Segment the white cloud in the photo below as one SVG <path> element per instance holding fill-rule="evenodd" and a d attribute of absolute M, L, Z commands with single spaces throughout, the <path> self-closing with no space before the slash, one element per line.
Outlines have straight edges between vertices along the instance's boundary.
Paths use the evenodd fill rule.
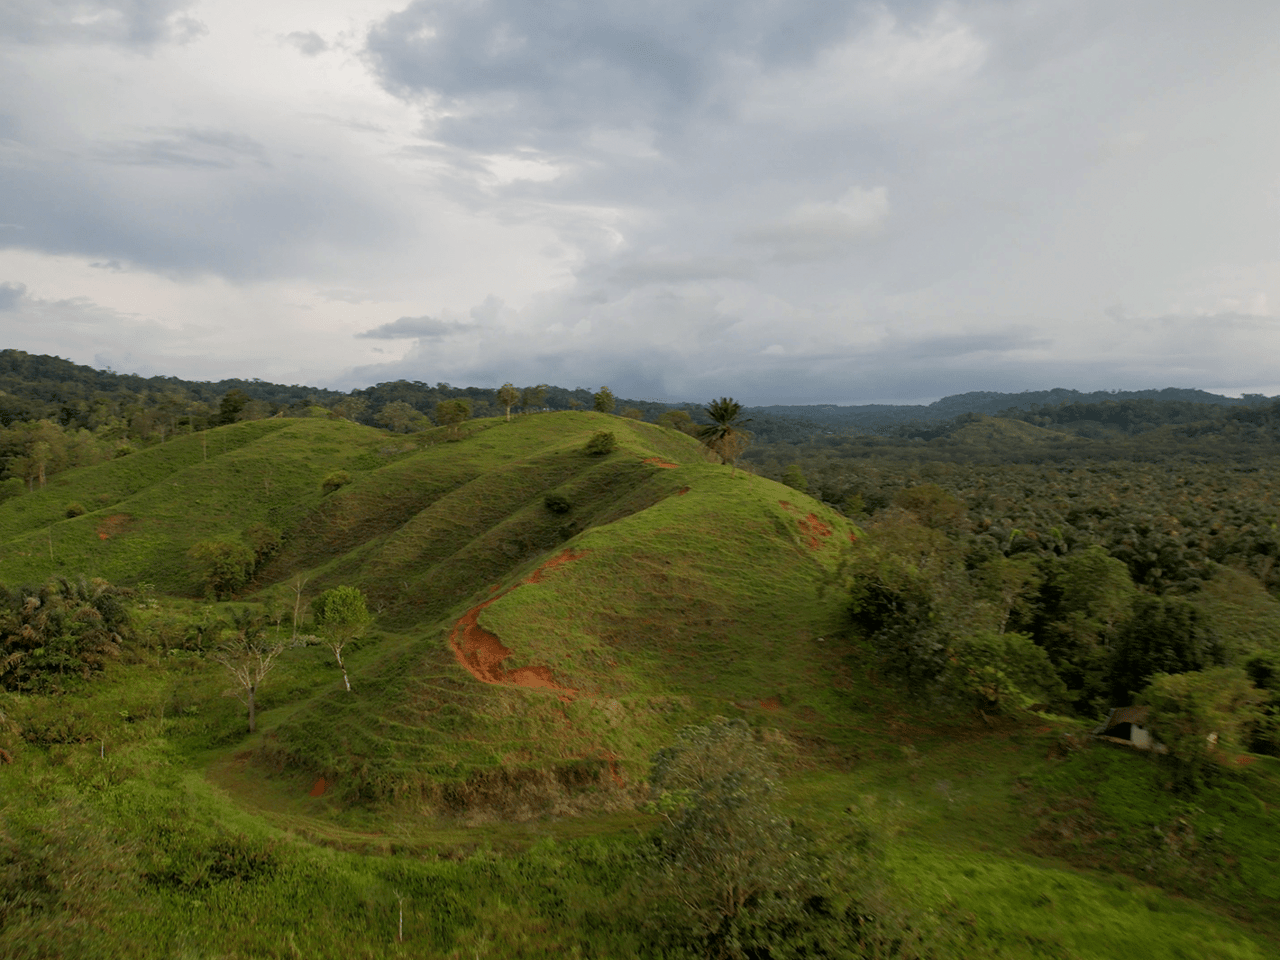
<path fill-rule="evenodd" d="M 869 189 L 854 186 L 832 203 L 805 202 L 781 219 L 741 231 L 739 238 L 747 242 L 768 245 L 775 259 L 786 262 L 799 262 L 826 258 L 840 253 L 851 244 L 873 236 L 881 230 L 889 217 L 890 209 L 886 187 L 881 186 Z"/>

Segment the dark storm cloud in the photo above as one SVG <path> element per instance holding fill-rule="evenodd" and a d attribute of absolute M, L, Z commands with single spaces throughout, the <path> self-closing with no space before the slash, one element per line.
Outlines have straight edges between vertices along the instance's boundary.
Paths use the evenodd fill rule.
<path fill-rule="evenodd" d="M 800 0 L 785 4 L 764 0 L 726 4 L 718 0 L 666 0 L 662 2 L 601 2 L 581 0 L 532 5 L 522 0 L 483 0 L 473 3 L 441 3 L 417 0 L 372 28 L 367 51 L 386 86 L 405 95 L 431 94 L 464 108 L 442 126 L 446 139 L 479 144 L 546 142 L 577 135 L 594 126 L 624 127 L 639 122 L 667 128 L 691 114 L 728 108 L 721 85 L 740 58 L 768 66 L 802 63 L 848 31 L 857 8 L 837 0 Z"/>
<path fill-rule="evenodd" d="M 463 324 L 438 319 L 427 316 L 415 317 L 404 316 L 375 328 L 356 334 L 359 338 L 382 339 L 438 339 L 452 334 L 475 329 L 474 325 Z"/>
<path fill-rule="evenodd" d="M 138 47 L 148 47 L 162 42 L 188 40 L 204 31 L 198 21 L 184 15 L 184 11 L 193 6 L 193 0 L 5 0 L 0 5 L 0 38 L 32 44 L 69 43 L 104 43 Z"/>

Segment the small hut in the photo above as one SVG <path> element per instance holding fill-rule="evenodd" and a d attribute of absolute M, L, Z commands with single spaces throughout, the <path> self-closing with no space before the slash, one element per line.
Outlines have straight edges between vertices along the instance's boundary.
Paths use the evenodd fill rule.
<path fill-rule="evenodd" d="M 1152 736 L 1147 726 L 1150 709 L 1148 706 L 1131 706 L 1120 708 L 1113 708 L 1104 722 L 1093 730 L 1094 737 L 1111 742 L 1119 743 L 1141 750 L 1153 750 L 1161 753 L 1165 752 L 1164 745 L 1157 742 Z"/>

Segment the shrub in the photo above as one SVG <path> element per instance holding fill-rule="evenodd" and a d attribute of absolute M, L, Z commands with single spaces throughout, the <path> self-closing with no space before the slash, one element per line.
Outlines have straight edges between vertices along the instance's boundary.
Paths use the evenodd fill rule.
<path fill-rule="evenodd" d="M 593 455 L 605 455 L 616 449 L 617 443 L 616 436 L 610 431 L 599 431 L 592 435 L 585 448 L 587 453 Z"/>
<path fill-rule="evenodd" d="M 17 477 L 11 477 L 6 480 L 0 482 L 0 503 L 12 498 L 20 496 L 26 491 L 25 485 L 21 479 Z"/>
<path fill-rule="evenodd" d="M 244 536 L 254 553 L 255 567 L 263 563 L 279 551 L 282 545 L 282 535 L 279 530 L 265 523 L 258 523 L 252 525 L 244 531 Z"/>
<path fill-rule="evenodd" d="M 241 542 L 228 540 L 209 540 L 195 544 L 188 552 L 188 557 L 196 568 L 197 575 L 207 591 L 219 600 L 227 599 L 247 583 L 254 567 L 255 557 L 253 550 Z"/>
<path fill-rule="evenodd" d="M 331 493 L 352 482 L 352 478 L 348 472 L 344 470 L 338 470 L 331 473 L 325 477 L 322 483 L 322 487 L 325 493 Z"/>
<path fill-rule="evenodd" d="M 548 493 L 544 498 L 544 504 L 549 511 L 556 514 L 563 514 L 569 512 L 572 506 L 570 500 L 562 494 L 556 493 Z"/>
<path fill-rule="evenodd" d="M 65 516 L 69 519 L 81 516 L 87 512 L 85 507 L 80 502 L 71 502 L 66 507 L 65 512 Z"/>

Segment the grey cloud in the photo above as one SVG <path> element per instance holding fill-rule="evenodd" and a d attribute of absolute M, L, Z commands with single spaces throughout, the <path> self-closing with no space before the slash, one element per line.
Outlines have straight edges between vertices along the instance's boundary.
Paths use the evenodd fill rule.
<path fill-rule="evenodd" d="M 622 262 L 614 268 L 610 278 L 615 282 L 627 285 L 636 285 L 652 283 L 674 283 L 723 279 L 750 279 L 756 272 L 754 265 L 747 259 L 722 257 L 645 257 Z"/>
<path fill-rule="evenodd" d="M 18 283 L 6 282 L 0 284 L 0 311 L 6 311 L 15 309 L 26 293 L 27 288 L 24 284 Z"/>
<path fill-rule="evenodd" d="M 330 46 L 319 34 L 310 31 L 304 32 L 296 31 L 284 36 L 283 41 L 294 47 L 305 56 L 312 57 L 329 50 Z"/>
<path fill-rule="evenodd" d="M 783 218 L 741 231 L 737 237 L 744 242 L 766 245 L 772 249 L 774 259 L 792 263 L 823 259 L 838 254 L 850 245 L 873 236 L 881 230 L 890 213 L 886 187 L 872 189 L 852 188 L 834 203 L 809 202 L 801 205 Z"/>
<path fill-rule="evenodd" d="M 482 0 L 476 3 L 445 4 L 417 0 L 372 28 L 367 43 L 369 58 L 387 87 L 404 95 L 432 94 L 467 107 L 444 125 L 447 137 L 459 141 L 524 141 L 585 132 L 596 124 L 617 129 L 638 121 L 666 124 L 681 116 L 716 108 L 718 87 L 739 59 L 775 65 L 803 62 L 847 30 L 857 10 L 837 0 L 801 0 L 786 4 L 757 0 L 726 5 L 720 0 L 624 4 L 577 0 L 552 4 L 531 4 L 518 0 Z M 489 122 L 500 117 L 501 129 Z"/>
<path fill-rule="evenodd" d="M 355 335 L 360 338 L 381 339 L 438 339 L 457 333 L 475 329 L 474 325 L 465 324 L 433 318 L 428 316 L 414 317 L 403 316 L 394 321 Z"/>
<path fill-rule="evenodd" d="M 174 275 L 215 274 L 235 279 L 255 279 L 319 271 L 326 274 L 352 251 L 392 247 L 418 228 L 381 191 L 381 184 L 352 178 L 341 168 L 292 162 L 284 169 L 266 166 L 260 144 L 236 134 L 193 130 L 155 142 L 120 147 L 108 163 L 43 146 L 12 155 L 0 180 L 0 210 L 22 229 L 0 230 L 0 248 L 13 247 L 130 264 L 138 268 Z"/>
<path fill-rule="evenodd" d="M 194 0 L 6 0 L 0 7 L 0 37 L 22 43 L 38 44 L 61 43 L 103 43 L 147 48 L 163 42 L 190 40 L 204 32 L 203 25 L 183 13 L 194 4 Z"/>
<path fill-rule="evenodd" d="M 176 166 L 232 169 L 246 160 L 264 166 L 268 165 L 264 147 L 253 138 L 227 131 L 190 129 L 170 129 L 163 132 L 167 135 L 141 140 L 114 141 L 101 144 L 97 153 L 97 158 L 110 163 L 147 166 Z"/>

